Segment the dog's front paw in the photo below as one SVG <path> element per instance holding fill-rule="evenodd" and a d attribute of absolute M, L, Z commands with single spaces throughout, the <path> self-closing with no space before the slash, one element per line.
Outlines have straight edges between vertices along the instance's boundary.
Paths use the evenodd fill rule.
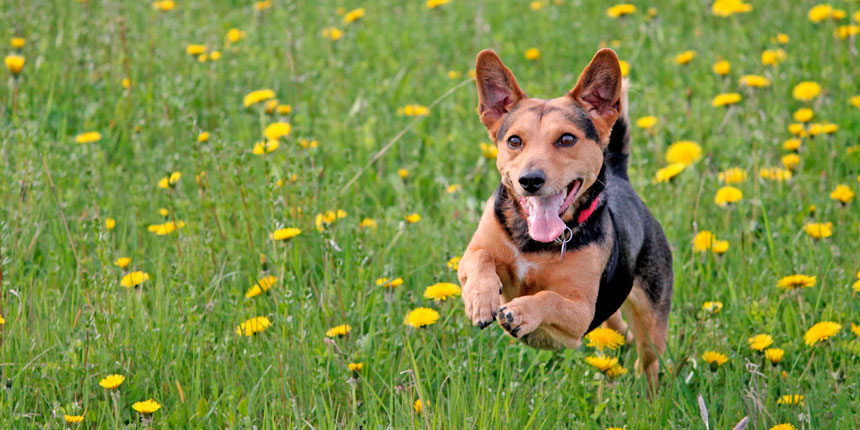
<path fill-rule="evenodd" d="M 500 304 L 501 283 L 497 278 L 482 282 L 469 280 L 463 290 L 463 298 L 466 310 L 466 314 L 473 324 L 483 329 L 493 322 L 496 318 L 497 310 Z"/>
<path fill-rule="evenodd" d="M 536 330 L 543 321 L 540 309 L 533 302 L 532 298 L 528 296 L 516 298 L 506 304 L 498 309 L 498 320 L 500 325 L 513 337 L 518 338 L 528 334 Z"/>

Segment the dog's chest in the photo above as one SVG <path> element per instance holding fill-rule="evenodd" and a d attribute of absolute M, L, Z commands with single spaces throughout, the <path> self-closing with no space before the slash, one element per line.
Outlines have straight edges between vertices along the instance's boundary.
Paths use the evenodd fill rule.
<path fill-rule="evenodd" d="M 548 253 L 528 253 L 522 252 L 512 243 L 506 242 L 513 256 L 510 262 L 504 269 L 504 273 L 500 273 L 500 277 L 503 283 L 505 295 L 513 297 L 533 293 L 545 288 L 544 282 L 547 273 L 560 264 L 560 256 Z"/>

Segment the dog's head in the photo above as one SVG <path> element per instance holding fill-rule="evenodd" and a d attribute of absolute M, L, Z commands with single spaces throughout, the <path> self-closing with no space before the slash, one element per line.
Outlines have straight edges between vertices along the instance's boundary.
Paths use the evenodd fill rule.
<path fill-rule="evenodd" d="M 618 58 L 612 49 L 601 49 L 581 74 L 575 87 L 562 97 L 546 100 L 529 98 L 519 87 L 514 76 L 494 51 L 485 50 L 478 54 L 476 65 L 476 76 L 479 100 L 478 114 L 498 149 L 497 166 L 505 186 L 528 223 L 529 235 L 536 241 L 549 242 L 559 237 L 565 229 L 565 222 L 572 218 L 579 199 L 595 183 L 603 163 L 603 151 L 607 144 L 614 124 L 622 111 L 621 100 L 622 77 Z"/>

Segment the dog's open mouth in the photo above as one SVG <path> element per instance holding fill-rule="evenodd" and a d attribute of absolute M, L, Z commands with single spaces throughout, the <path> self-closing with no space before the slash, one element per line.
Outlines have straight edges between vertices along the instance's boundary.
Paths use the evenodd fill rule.
<path fill-rule="evenodd" d="M 572 203 L 582 184 L 582 179 L 575 179 L 562 191 L 552 196 L 533 196 L 519 197 L 519 204 L 525 213 L 530 236 L 535 240 L 541 242 L 551 242 L 557 238 L 563 233 L 566 226 L 560 216 Z"/>

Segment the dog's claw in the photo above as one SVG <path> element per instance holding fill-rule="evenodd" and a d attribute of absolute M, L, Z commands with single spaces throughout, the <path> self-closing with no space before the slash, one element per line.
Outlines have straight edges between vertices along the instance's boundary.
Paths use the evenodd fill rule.
<path fill-rule="evenodd" d="M 521 327 L 519 325 L 512 330 L 510 332 L 511 335 L 516 338 L 518 337 L 517 335 Z"/>

